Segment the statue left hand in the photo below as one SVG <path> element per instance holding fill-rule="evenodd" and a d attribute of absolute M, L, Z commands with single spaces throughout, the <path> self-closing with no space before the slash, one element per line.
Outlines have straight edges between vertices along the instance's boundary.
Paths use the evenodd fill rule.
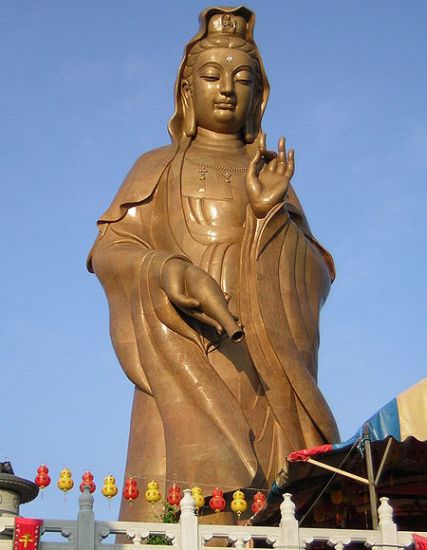
<path fill-rule="evenodd" d="M 273 153 L 266 150 L 266 138 L 265 134 L 261 134 L 259 141 L 257 153 L 252 160 L 249 165 L 246 178 L 246 186 L 251 204 L 255 215 L 259 218 L 265 217 L 270 210 L 277 204 L 282 201 L 287 192 L 290 181 L 294 173 L 294 150 L 292 149 L 286 155 L 285 138 L 281 137 L 278 143 L 278 154 Z"/>

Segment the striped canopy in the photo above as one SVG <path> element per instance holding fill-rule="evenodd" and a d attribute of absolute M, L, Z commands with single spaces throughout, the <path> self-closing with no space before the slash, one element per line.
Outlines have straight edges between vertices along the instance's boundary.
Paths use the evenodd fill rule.
<path fill-rule="evenodd" d="M 292 462 L 304 460 L 310 457 L 350 446 L 362 438 L 364 429 L 368 431 L 371 442 L 383 440 L 391 436 L 397 441 L 403 441 L 409 437 L 413 437 L 420 441 L 427 441 L 427 377 L 426 377 L 393 399 L 367 420 L 363 424 L 353 437 L 341 443 L 329 444 L 293 452 L 288 457 L 288 461 Z"/>

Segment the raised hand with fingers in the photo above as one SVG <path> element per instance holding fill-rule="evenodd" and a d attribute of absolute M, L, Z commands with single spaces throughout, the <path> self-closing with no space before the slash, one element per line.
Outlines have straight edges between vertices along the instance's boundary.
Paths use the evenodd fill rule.
<path fill-rule="evenodd" d="M 255 214 L 258 218 L 263 218 L 274 206 L 282 201 L 286 194 L 289 186 L 290 181 L 294 173 L 294 150 L 290 149 L 288 155 L 286 152 L 285 137 L 281 137 L 278 142 L 278 152 L 277 154 L 266 149 L 266 138 L 265 134 L 261 134 L 258 145 L 258 150 L 249 165 L 246 178 L 246 185 L 249 199 Z"/>

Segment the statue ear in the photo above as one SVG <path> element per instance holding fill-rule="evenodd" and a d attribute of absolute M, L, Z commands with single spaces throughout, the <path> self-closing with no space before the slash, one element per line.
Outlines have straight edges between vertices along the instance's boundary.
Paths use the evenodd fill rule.
<path fill-rule="evenodd" d="M 254 121 L 254 115 L 252 112 L 251 115 L 246 122 L 244 129 L 244 138 L 246 143 L 251 143 L 253 142 L 255 138 Z"/>
<path fill-rule="evenodd" d="M 255 96 L 250 114 L 245 124 L 244 131 L 244 137 L 246 143 L 253 143 L 260 130 L 261 116 L 261 98 Z"/>
<path fill-rule="evenodd" d="M 192 93 L 190 85 L 188 81 L 184 79 L 181 84 L 181 97 L 183 106 L 184 116 L 184 131 L 187 137 L 194 137 L 196 134 L 196 124 L 194 108 L 193 103 Z"/>

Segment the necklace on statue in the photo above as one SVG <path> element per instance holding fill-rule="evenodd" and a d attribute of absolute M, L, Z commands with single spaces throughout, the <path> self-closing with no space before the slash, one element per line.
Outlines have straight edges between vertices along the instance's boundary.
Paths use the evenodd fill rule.
<path fill-rule="evenodd" d="M 204 162 L 198 161 L 192 158 L 186 157 L 185 156 L 184 160 L 187 164 L 198 167 L 200 187 L 199 190 L 200 193 L 206 192 L 206 177 L 209 171 L 209 170 L 213 170 L 221 173 L 221 174 L 224 179 L 224 190 L 227 195 L 231 194 L 230 186 L 233 173 L 238 173 L 243 174 L 247 172 L 247 168 L 233 167 L 227 167 L 215 164 Z"/>

